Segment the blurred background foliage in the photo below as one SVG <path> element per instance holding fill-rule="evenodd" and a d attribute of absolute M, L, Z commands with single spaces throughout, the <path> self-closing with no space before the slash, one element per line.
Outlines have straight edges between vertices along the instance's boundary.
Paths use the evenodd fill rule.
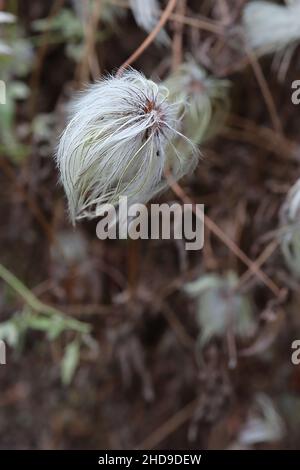
<path fill-rule="evenodd" d="M 244 254 L 257 261 L 270 281 L 251 273 L 232 248 L 206 228 L 205 250 L 187 253 L 181 241 L 100 242 L 95 236 L 95 222 L 82 223 L 74 229 L 69 224 L 63 192 L 57 181 L 57 173 L 53 157 L 60 133 L 65 126 L 69 100 L 73 93 L 105 73 L 113 73 L 143 41 L 153 18 L 142 18 L 127 0 L 52 0 L 23 2 L 15 0 L 0 0 L 0 78 L 6 85 L 6 104 L 0 104 L 0 212 L 1 216 L 0 295 L 0 339 L 6 340 L 8 364 L 0 367 L 0 448 L 25 448 L 201 448 L 300 448 L 300 368 L 291 364 L 291 342 L 300 337 L 299 304 L 299 211 L 293 187 L 299 173 L 299 109 L 291 103 L 291 84 L 300 74 L 299 48 L 295 50 L 283 83 L 279 82 L 271 55 L 260 61 L 250 54 L 244 42 L 241 19 L 245 0 L 180 0 L 161 37 L 138 59 L 135 67 L 155 79 L 167 82 L 177 97 L 182 94 L 190 100 L 192 112 L 188 131 L 197 137 L 203 157 L 194 175 L 181 183 L 195 202 L 204 203 L 208 215 Z M 170 201 L 175 197 L 170 191 L 158 200 Z M 161 9 L 167 2 L 156 2 Z"/>

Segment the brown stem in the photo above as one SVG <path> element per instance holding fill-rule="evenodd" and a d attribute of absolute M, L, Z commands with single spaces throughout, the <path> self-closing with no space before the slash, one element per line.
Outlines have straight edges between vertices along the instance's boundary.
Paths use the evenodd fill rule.
<path fill-rule="evenodd" d="M 167 5 L 165 9 L 162 13 L 160 20 L 156 26 L 147 37 L 143 42 L 136 50 L 121 66 L 118 70 L 116 76 L 121 76 L 124 71 L 141 56 L 146 49 L 150 46 L 157 36 L 168 20 L 176 5 L 177 0 L 169 0 Z"/>
<path fill-rule="evenodd" d="M 258 265 L 254 262 L 237 246 L 235 242 L 230 239 L 217 225 L 217 224 L 206 215 L 201 212 L 197 210 L 197 207 L 194 203 L 184 191 L 180 185 L 175 181 L 170 172 L 171 171 L 166 170 L 166 177 L 170 187 L 174 192 L 184 203 L 192 205 L 193 211 L 197 217 L 204 220 L 206 227 L 220 239 L 257 277 L 269 288 L 276 297 L 280 297 L 281 293 L 281 289 L 260 269 Z"/>

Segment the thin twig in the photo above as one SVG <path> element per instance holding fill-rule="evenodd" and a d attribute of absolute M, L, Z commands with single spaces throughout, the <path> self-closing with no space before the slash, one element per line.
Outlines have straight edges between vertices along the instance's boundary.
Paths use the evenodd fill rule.
<path fill-rule="evenodd" d="M 283 132 L 281 122 L 271 93 L 264 75 L 259 63 L 255 55 L 251 49 L 246 48 L 246 53 L 249 58 L 249 61 L 251 65 L 262 93 L 264 99 L 269 112 L 274 129 L 280 134 L 284 133 Z"/>
<path fill-rule="evenodd" d="M 121 76 L 123 72 L 141 56 L 146 49 L 150 46 L 166 23 L 175 7 L 178 0 L 169 0 L 167 5 L 161 16 L 161 17 L 155 28 L 151 32 L 143 42 L 136 50 L 121 66 L 118 70 L 117 76 Z"/>
<path fill-rule="evenodd" d="M 280 240 L 276 239 L 267 245 L 267 246 L 259 256 L 253 263 L 258 267 L 256 268 L 261 268 L 272 255 L 275 251 L 279 245 L 279 241 Z M 235 290 L 239 290 L 246 282 L 250 280 L 253 274 L 253 273 L 249 268 L 241 277 L 239 281 L 238 285 Z"/>
<path fill-rule="evenodd" d="M 194 28 L 210 32 L 219 35 L 224 35 L 225 33 L 223 25 L 220 23 L 218 23 L 208 19 L 203 19 L 180 15 L 176 13 L 172 13 L 174 14 L 170 15 L 170 20 L 176 21 L 183 24 L 190 26 Z"/>
<path fill-rule="evenodd" d="M 166 171 L 166 177 L 170 187 L 174 192 L 184 203 L 192 205 L 192 209 L 195 215 L 204 221 L 206 227 L 220 239 L 253 273 L 269 288 L 276 297 L 280 297 L 281 293 L 281 289 L 242 251 L 218 226 L 215 222 L 206 215 L 199 211 L 197 207 L 194 203 L 184 191 L 177 181 L 176 182 L 172 176 L 169 171 Z"/>
<path fill-rule="evenodd" d="M 170 13 L 169 20 L 184 24 L 192 27 L 196 29 L 203 30 L 219 35 L 224 35 L 225 33 L 224 25 L 220 22 L 214 21 L 208 18 L 196 18 L 179 14 L 180 13 Z M 120 6 L 120 7 L 130 9 L 129 3 L 119 0 L 110 0 L 110 3 Z"/>
<path fill-rule="evenodd" d="M 178 339 L 185 348 L 189 350 L 194 350 L 195 346 L 195 342 L 193 338 L 188 334 L 185 328 L 175 314 L 171 308 L 166 302 L 161 302 L 161 309 L 163 314 L 166 318 Z"/>
<path fill-rule="evenodd" d="M 176 71 L 178 67 L 179 67 L 183 60 L 183 40 L 184 24 L 182 23 L 176 22 L 175 27 L 175 32 L 173 38 L 173 44 L 172 46 L 173 50 L 172 59 L 173 57 L 172 63 L 172 67 L 173 71 Z M 179 0 L 176 12 L 180 15 L 184 17 L 186 9 L 186 0 Z"/>
<path fill-rule="evenodd" d="M 97 28 L 99 21 L 101 12 L 102 0 L 95 0 L 92 11 L 89 14 L 86 20 L 84 25 L 85 35 L 85 42 L 84 53 L 82 57 L 82 61 L 79 63 L 78 72 L 79 82 L 87 82 L 89 78 L 89 72 L 90 72 L 94 80 L 99 79 L 101 74 L 101 70 L 96 55 L 95 50 L 96 36 L 97 32 Z"/>
<path fill-rule="evenodd" d="M 158 445 L 173 433 L 192 417 L 196 409 L 198 402 L 197 398 L 174 415 L 143 441 L 138 447 L 138 449 L 152 449 Z"/>

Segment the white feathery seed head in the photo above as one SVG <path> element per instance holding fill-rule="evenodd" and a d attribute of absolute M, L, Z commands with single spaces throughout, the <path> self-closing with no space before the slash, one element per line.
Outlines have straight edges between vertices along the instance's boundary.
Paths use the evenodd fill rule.
<path fill-rule="evenodd" d="M 216 133 L 219 127 L 223 123 L 229 109 L 229 99 L 228 92 L 230 85 L 229 81 L 216 78 L 209 76 L 205 69 L 197 64 L 191 57 L 187 62 L 183 63 L 165 82 L 165 86 L 169 89 L 171 98 L 187 104 L 185 105 L 186 111 L 183 117 L 183 133 L 192 140 L 194 144 L 199 145 Z"/>
<path fill-rule="evenodd" d="M 274 53 L 282 50 L 291 45 L 300 41 L 300 0 L 289 1 L 285 6 L 266 1 L 253 1 L 246 4 L 243 13 L 243 23 L 245 31 L 246 39 L 250 47 L 256 51 L 259 56 L 270 53 Z"/>
<path fill-rule="evenodd" d="M 285 201 L 281 209 L 280 218 L 280 239 L 281 249 L 288 267 L 297 277 L 300 277 L 300 180 L 299 178 L 289 191 Z"/>
<path fill-rule="evenodd" d="M 78 219 L 98 217 L 100 205 L 108 203 L 117 207 L 120 196 L 128 196 L 128 204 L 147 202 L 157 193 L 168 187 L 164 173 L 167 168 L 176 180 L 194 169 L 198 159 L 193 144 L 180 132 L 180 120 L 181 104 L 169 101 L 167 88 L 147 79 L 140 73 L 131 69 L 120 76 L 111 76 L 89 86 L 87 90 L 81 93 L 72 105 L 70 120 L 60 140 L 56 157 L 62 182 L 68 199 L 70 216 L 73 222 Z M 177 149 L 180 141 L 190 150 L 181 155 Z"/>

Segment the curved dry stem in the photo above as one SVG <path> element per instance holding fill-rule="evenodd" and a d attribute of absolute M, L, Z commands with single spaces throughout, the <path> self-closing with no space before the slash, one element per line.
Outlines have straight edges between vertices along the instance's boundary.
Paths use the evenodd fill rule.
<path fill-rule="evenodd" d="M 160 20 L 156 26 L 143 42 L 136 50 L 121 66 L 118 70 L 116 76 L 121 76 L 124 71 L 127 68 L 135 62 L 152 43 L 155 39 L 168 20 L 176 5 L 177 0 L 169 0 L 167 5 L 165 9 L 162 13 Z"/>
<path fill-rule="evenodd" d="M 253 273 L 266 285 L 277 298 L 281 297 L 282 290 L 262 271 L 257 263 L 252 261 L 236 244 L 233 240 L 232 240 L 218 227 L 216 223 L 207 216 L 198 211 L 194 203 L 184 191 L 177 181 L 175 181 L 169 171 L 165 171 L 165 175 L 170 187 L 177 196 L 185 203 L 192 204 L 193 211 L 197 217 L 204 219 L 204 223 L 208 229 L 218 237 L 249 269 Z"/>

